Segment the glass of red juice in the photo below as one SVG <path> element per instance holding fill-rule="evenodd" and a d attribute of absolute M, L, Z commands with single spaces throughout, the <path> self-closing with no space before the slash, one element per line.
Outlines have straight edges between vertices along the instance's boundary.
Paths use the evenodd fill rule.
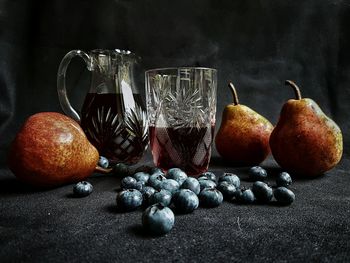
<path fill-rule="evenodd" d="M 197 176 L 206 171 L 209 165 L 211 154 L 211 146 L 213 141 L 215 125 L 216 103 L 217 75 L 217 69 L 197 67 L 182 67 L 178 68 L 165 68 L 148 70 L 145 74 L 146 104 L 148 116 L 150 143 L 154 164 L 162 169 L 166 171 L 171 168 L 176 167 L 180 168 L 185 171 L 188 175 Z"/>

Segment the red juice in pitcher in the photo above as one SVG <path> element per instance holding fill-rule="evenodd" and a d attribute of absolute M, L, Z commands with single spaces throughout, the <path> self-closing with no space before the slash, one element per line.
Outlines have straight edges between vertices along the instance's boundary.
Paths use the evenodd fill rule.
<path fill-rule="evenodd" d="M 181 128 L 165 127 L 150 127 L 150 144 L 155 165 L 165 170 L 175 167 L 178 167 L 185 171 L 189 175 L 195 176 L 207 171 L 211 154 L 211 146 L 213 139 L 215 126 L 214 125 L 210 127 L 185 127 Z"/>
<path fill-rule="evenodd" d="M 145 134 L 141 135 L 133 131 L 133 128 L 141 130 L 146 128 L 143 124 L 146 120 L 142 120 L 142 116 L 138 114 L 142 108 L 142 102 L 139 94 L 133 94 L 133 101 L 129 102 L 122 98 L 122 94 L 110 93 L 88 93 L 83 104 L 81 115 L 81 126 L 90 142 L 95 146 L 101 155 L 107 157 L 111 163 L 123 162 L 131 164 L 136 163 L 141 158 L 148 143 L 147 130 Z M 131 107 L 135 114 L 125 117 L 125 109 L 128 102 Z M 128 126 L 127 122 L 132 122 Z"/>

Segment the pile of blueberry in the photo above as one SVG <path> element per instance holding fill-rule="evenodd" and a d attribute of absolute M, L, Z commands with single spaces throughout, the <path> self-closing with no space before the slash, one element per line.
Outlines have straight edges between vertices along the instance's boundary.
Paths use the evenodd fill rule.
<path fill-rule="evenodd" d="M 132 211 L 141 207 L 146 208 L 143 213 L 142 218 L 142 224 L 150 233 L 159 235 L 168 233 L 174 227 L 175 217 L 173 211 L 184 214 L 192 212 L 200 206 L 211 208 L 219 206 L 224 200 L 235 200 L 240 203 L 249 204 L 256 202 L 259 203 L 267 203 L 271 201 L 274 195 L 277 202 L 283 205 L 289 205 L 295 200 L 295 196 L 293 192 L 287 188 L 292 182 L 290 175 L 285 172 L 280 173 L 276 181 L 277 188 L 274 190 L 267 184 L 263 182 L 267 177 L 266 170 L 258 166 L 252 167 L 249 171 L 249 178 L 254 182 L 251 188 L 240 188 L 240 180 L 237 175 L 230 173 L 226 173 L 218 178 L 213 172 L 205 172 L 197 179 L 192 177 L 188 177 L 186 173 L 178 168 L 173 168 L 168 170 L 166 175 L 158 168 L 151 169 L 149 173 L 143 172 L 137 172 L 130 176 L 127 165 L 119 164 L 114 168 L 116 172 L 124 177 L 121 181 L 121 190 L 117 195 L 116 200 L 117 206 L 120 211 Z M 89 195 L 92 191 L 92 185 L 86 182 L 80 182 L 74 188 L 74 194 L 82 196 Z"/>

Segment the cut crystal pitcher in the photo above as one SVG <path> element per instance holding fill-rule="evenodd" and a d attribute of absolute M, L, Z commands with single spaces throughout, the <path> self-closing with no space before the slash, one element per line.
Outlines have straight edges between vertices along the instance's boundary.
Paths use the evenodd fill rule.
<path fill-rule="evenodd" d="M 135 55 L 129 51 L 117 50 L 105 50 L 97 49 L 86 53 L 80 50 L 73 50 L 67 53 L 62 60 L 58 70 L 57 83 L 58 97 L 64 113 L 79 122 L 86 135 L 89 140 L 98 150 L 101 155 L 107 157 L 112 164 L 119 162 L 131 164 L 138 162 L 147 148 L 148 142 L 148 128 L 147 117 L 141 97 L 135 86 L 133 70 L 136 60 Z M 88 70 L 92 72 L 90 91 L 86 94 L 80 116 L 77 112 L 71 105 L 68 99 L 65 84 L 65 77 L 67 68 L 71 60 L 74 56 L 79 56 L 85 61 Z"/>

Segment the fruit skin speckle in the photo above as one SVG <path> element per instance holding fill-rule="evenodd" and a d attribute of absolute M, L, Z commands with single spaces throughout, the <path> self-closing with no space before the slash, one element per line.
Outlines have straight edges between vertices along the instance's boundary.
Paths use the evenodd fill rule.
<path fill-rule="evenodd" d="M 150 233 L 154 235 L 163 235 L 169 232 L 173 227 L 175 222 L 175 218 L 174 214 L 171 209 L 158 203 L 149 207 L 143 212 L 142 219 L 142 224 L 145 229 Z"/>
<path fill-rule="evenodd" d="M 20 129 L 11 145 L 9 153 L 8 162 L 9 167 L 16 177 L 22 181 L 33 186 L 43 188 L 50 188 L 69 183 L 82 181 L 92 174 L 95 169 L 99 159 L 99 155 L 96 149 L 87 139 L 79 124 L 70 118 L 62 114 L 55 112 L 43 112 L 32 115 L 28 118 Z"/>
<path fill-rule="evenodd" d="M 73 188 L 73 192 L 76 197 L 85 197 L 89 195 L 93 192 L 93 187 L 90 183 L 86 181 L 81 181 L 83 182 L 78 182 Z"/>
<path fill-rule="evenodd" d="M 117 194 L 116 201 L 118 209 L 122 210 L 123 211 L 131 211 L 135 210 L 142 205 L 143 199 L 141 192 L 135 189 L 127 189 L 122 191 Z"/>
<path fill-rule="evenodd" d="M 278 203 L 282 205 L 290 205 L 295 199 L 295 195 L 292 191 L 285 187 L 278 187 L 274 192 L 274 196 Z"/>

